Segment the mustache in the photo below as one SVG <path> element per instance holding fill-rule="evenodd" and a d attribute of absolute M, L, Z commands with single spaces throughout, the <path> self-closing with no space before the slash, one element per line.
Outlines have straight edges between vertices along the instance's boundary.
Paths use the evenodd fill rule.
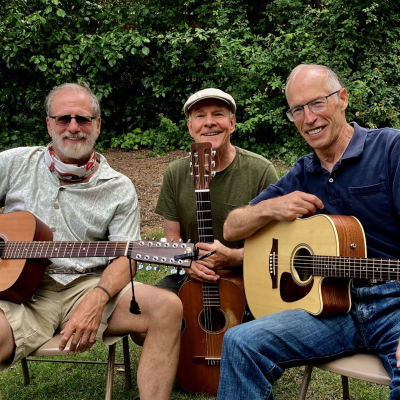
<path fill-rule="evenodd" d="M 85 133 L 80 132 L 75 134 L 68 132 L 64 132 L 66 133 L 61 134 L 61 139 L 67 138 L 68 139 L 84 139 L 88 138 L 89 135 Z"/>

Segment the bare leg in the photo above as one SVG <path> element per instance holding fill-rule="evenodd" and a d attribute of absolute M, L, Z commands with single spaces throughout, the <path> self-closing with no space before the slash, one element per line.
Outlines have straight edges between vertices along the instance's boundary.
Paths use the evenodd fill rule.
<path fill-rule="evenodd" d="M 1 363 L 9 359 L 12 355 L 14 351 L 15 347 L 14 340 L 11 327 L 2 310 L 0 310 L 0 363 Z"/>
<path fill-rule="evenodd" d="M 135 296 L 141 310 L 142 315 L 134 315 L 129 312 L 131 297 L 131 291 L 126 292 L 109 320 L 109 325 L 104 334 L 110 335 L 115 334 L 131 334 L 132 339 L 139 344 L 144 344 L 137 373 L 140 396 L 141 400 L 165 400 L 169 399 L 176 373 L 180 346 L 180 335 L 182 319 L 182 305 L 179 298 L 174 294 L 165 290 L 146 285 L 136 285 L 135 290 Z"/>

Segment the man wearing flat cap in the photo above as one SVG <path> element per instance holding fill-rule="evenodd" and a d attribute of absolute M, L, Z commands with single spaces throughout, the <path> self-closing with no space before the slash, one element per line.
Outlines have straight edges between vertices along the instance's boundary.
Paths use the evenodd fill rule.
<path fill-rule="evenodd" d="M 210 197 L 214 238 L 214 243 L 198 243 L 198 235 L 195 191 L 191 174 L 190 157 L 174 161 L 168 167 L 164 175 L 161 191 L 155 211 L 164 218 L 164 236 L 169 239 L 197 242 L 201 255 L 217 250 L 215 254 L 201 261 L 193 262 L 188 274 L 192 278 L 205 283 L 213 283 L 219 279 L 218 270 L 224 269 L 241 268 L 243 263 L 243 241 L 228 242 L 223 239 L 223 224 L 229 212 L 246 204 L 270 184 L 277 182 L 277 175 L 272 163 L 260 156 L 231 144 L 230 138 L 235 129 L 236 115 L 236 105 L 233 97 L 219 89 L 208 88 L 199 91 L 189 97 L 184 106 L 189 133 L 196 143 L 210 142 L 216 153 L 213 159 L 215 163 L 213 169 L 216 173 L 210 184 Z M 156 285 L 177 293 L 185 278 L 178 274 L 167 276 Z"/>

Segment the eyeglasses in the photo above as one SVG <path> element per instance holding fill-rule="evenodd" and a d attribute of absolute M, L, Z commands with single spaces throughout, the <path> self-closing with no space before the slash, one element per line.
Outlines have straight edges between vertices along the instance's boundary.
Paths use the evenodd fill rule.
<path fill-rule="evenodd" d="M 77 124 L 81 126 L 89 125 L 93 122 L 91 121 L 97 117 L 92 116 L 88 116 L 78 115 L 74 117 L 73 117 L 69 115 L 61 115 L 57 116 L 50 116 L 48 117 L 54 119 L 56 124 L 61 126 L 65 126 L 69 125 L 72 119 L 75 119 Z"/>
<path fill-rule="evenodd" d="M 286 111 L 286 114 L 289 120 L 293 122 L 300 119 L 304 117 L 304 106 L 308 106 L 309 110 L 315 113 L 319 113 L 326 109 L 328 105 L 328 98 L 333 95 L 339 92 L 342 89 L 340 89 L 326 96 L 320 97 L 309 102 L 303 105 L 297 106 Z"/>

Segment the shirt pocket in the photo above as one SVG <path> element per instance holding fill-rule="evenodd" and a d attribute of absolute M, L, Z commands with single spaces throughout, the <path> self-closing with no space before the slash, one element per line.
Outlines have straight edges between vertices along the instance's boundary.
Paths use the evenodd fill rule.
<path fill-rule="evenodd" d="M 351 214 L 358 218 L 363 225 L 379 225 L 391 219 L 391 203 L 388 192 L 386 182 L 381 182 L 376 184 L 358 187 L 349 187 L 348 191 L 349 191 Z"/>

